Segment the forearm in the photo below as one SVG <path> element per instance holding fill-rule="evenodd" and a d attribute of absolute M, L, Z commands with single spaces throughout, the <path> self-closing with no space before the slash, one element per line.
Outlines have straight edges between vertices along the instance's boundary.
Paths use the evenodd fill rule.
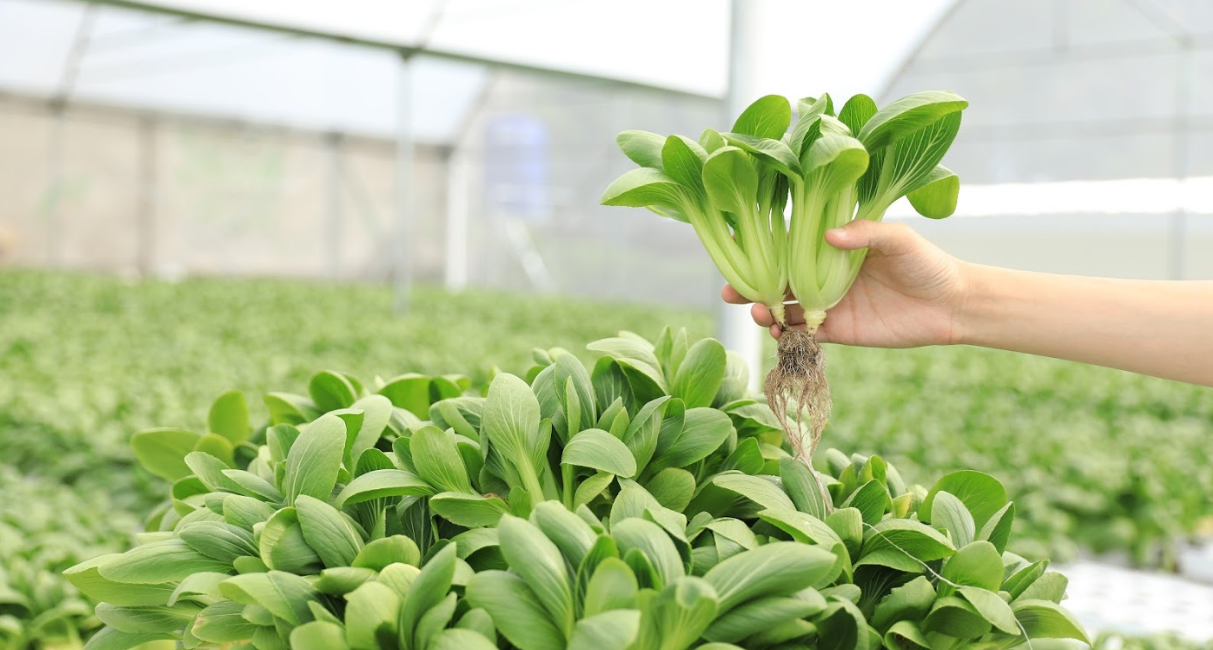
<path fill-rule="evenodd" d="M 958 343 L 1029 353 L 1111 367 L 1176 380 L 1213 386 L 1213 282 L 1169 282 L 1107 279 L 1034 273 L 967 264 L 963 273 L 968 288 L 958 314 L 955 337 Z"/>

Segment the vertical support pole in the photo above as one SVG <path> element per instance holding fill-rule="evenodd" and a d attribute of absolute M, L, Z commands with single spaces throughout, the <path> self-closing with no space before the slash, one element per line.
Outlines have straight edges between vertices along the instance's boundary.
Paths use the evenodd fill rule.
<path fill-rule="evenodd" d="M 325 136 L 325 144 L 327 163 L 327 197 L 327 230 L 329 266 L 328 272 L 330 279 L 337 280 L 341 275 L 341 257 L 343 226 L 342 197 L 342 161 L 341 157 L 342 139 L 340 133 L 331 133 Z"/>
<path fill-rule="evenodd" d="M 1179 51 L 1176 80 L 1176 98 L 1173 152 L 1173 173 L 1178 181 L 1180 200 L 1177 210 L 1170 216 L 1168 234 L 1168 274 L 1171 280 L 1182 280 L 1186 275 L 1187 202 L 1189 162 L 1188 138 L 1189 134 L 1189 107 L 1194 79 L 1193 44 L 1190 36 L 1185 35 L 1178 39 Z"/>
<path fill-rule="evenodd" d="M 137 269 L 141 277 L 148 278 L 153 274 L 155 265 L 155 217 L 158 194 L 156 169 L 157 165 L 156 146 L 156 135 L 157 123 L 155 117 L 145 116 L 139 122 L 139 158 L 137 244 Z"/>
<path fill-rule="evenodd" d="M 448 158 L 447 165 L 448 186 L 447 208 L 446 250 L 444 276 L 446 288 L 454 292 L 467 288 L 469 274 L 468 259 L 469 244 L 468 236 L 469 202 L 469 171 L 466 156 L 455 149 Z"/>
<path fill-rule="evenodd" d="M 757 23 L 754 7 L 746 0 L 731 0 L 728 88 L 723 126 L 727 128 L 735 117 L 740 114 L 755 93 L 753 85 L 756 65 L 755 59 Z M 750 373 L 750 390 L 758 390 L 762 374 L 762 330 L 750 319 L 748 306 L 739 306 L 720 303 L 717 312 L 717 336 L 726 348 L 740 353 L 746 360 Z"/>
<path fill-rule="evenodd" d="M 62 205 L 65 193 L 64 154 L 64 146 L 63 137 L 65 108 L 63 102 L 55 102 L 52 109 L 53 114 L 48 141 L 47 194 L 48 200 L 44 203 L 45 207 L 44 235 L 45 241 L 45 263 L 52 267 L 61 267 L 63 262 L 62 219 Z"/>
<path fill-rule="evenodd" d="M 399 61 L 397 85 L 396 207 L 395 226 L 393 230 L 393 262 L 394 306 L 397 313 L 403 315 L 408 313 L 410 304 L 412 275 L 412 225 L 416 203 L 414 188 L 415 147 L 412 114 L 412 86 L 411 53 L 402 53 Z"/>

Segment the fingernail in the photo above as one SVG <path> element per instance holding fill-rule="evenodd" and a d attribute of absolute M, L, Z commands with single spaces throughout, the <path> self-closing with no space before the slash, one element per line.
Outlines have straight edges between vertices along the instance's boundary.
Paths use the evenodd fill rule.
<path fill-rule="evenodd" d="M 841 228 L 836 228 L 828 230 L 827 233 L 838 239 L 846 239 L 849 237 L 849 233 L 845 229 Z"/>

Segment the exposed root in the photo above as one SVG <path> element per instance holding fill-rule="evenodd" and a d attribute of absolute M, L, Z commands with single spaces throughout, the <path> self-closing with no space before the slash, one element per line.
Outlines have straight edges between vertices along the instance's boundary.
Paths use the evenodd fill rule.
<path fill-rule="evenodd" d="M 765 381 L 765 393 L 770 407 L 781 425 L 797 459 L 812 468 L 812 459 L 830 415 L 831 397 L 825 373 L 825 354 L 816 340 L 815 333 L 799 330 L 785 330 L 778 340 L 778 363 L 768 374 Z"/>

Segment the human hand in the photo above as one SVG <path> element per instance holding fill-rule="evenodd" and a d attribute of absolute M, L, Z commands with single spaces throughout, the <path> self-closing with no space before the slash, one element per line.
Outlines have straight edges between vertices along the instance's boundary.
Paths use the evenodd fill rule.
<path fill-rule="evenodd" d="M 935 246 L 904 224 L 855 220 L 845 226 L 826 232 L 826 242 L 841 250 L 870 249 L 854 285 L 839 304 L 827 311 L 827 318 L 817 331 L 818 341 L 874 347 L 910 347 L 958 343 L 958 314 L 964 302 L 967 289 L 962 263 Z M 766 305 L 755 304 L 750 312 L 757 323 L 770 328 L 773 338 L 782 333 Z M 805 328 L 803 309 L 790 303 L 786 310 L 787 325 L 799 329 Z M 745 304 L 750 302 L 727 285 L 722 292 L 723 299 L 728 303 Z"/>

